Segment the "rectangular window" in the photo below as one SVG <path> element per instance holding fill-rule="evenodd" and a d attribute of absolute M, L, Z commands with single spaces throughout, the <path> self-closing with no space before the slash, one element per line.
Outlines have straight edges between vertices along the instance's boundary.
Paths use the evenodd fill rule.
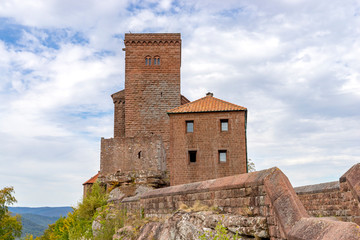
<path fill-rule="evenodd" d="M 221 131 L 228 131 L 228 119 L 222 119 L 221 121 L 220 119 L 221 127 Z"/>
<path fill-rule="evenodd" d="M 219 150 L 219 162 L 221 163 L 225 163 L 227 160 L 227 151 L 225 150 Z"/>
<path fill-rule="evenodd" d="M 186 121 L 186 132 L 188 132 L 189 133 L 194 131 L 194 121 Z"/>
<path fill-rule="evenodd" d="M 196 155 L 197 151 L 189 151 L 189 161 L 192 162 L 196 162 Z"/>

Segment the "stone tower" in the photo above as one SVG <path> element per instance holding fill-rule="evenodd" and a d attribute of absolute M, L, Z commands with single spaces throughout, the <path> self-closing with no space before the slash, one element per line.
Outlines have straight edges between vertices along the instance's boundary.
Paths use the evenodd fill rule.
<path fill-rule="evenodd" d="M 180 94 L 181 37 L 179 33 L 133 34 L 125 34 L 124 44 L 125 58 L 125 89 L 113 94 L 114 110 L 114 138 L 101 140 L 101 154 L 100 175 L 102 176 L 119 172 L 150 171 L 165 172 L 168 156 L 170 136 L 169 118 L 166 112 L 189 101 Z"/>
<path fill-rule="evenodd" d="M 125 34 L 125 97 L 126 101 L 125 108 L 125 137 L 133 137 L 140 133 L 160 134 L 167 146 L 169 139 L 169 119 L 166 113 L 167 110 L 180 106 L 180 76 L 181 54 L 181 41 L 180 34 L 175 34 Z"/>

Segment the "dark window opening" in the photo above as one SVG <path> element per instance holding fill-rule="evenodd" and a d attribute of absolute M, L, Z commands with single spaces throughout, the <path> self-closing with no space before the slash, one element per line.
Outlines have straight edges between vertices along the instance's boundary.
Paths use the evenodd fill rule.
<path fill-rule="evenodd" d="M 189 161 L 192 162 L 196 162 L 196 155 L 197 151 L 189 151 Z"/>
<path fill-rule="evenodd" d="M 224 119 L 220 120 L 221 127 L 221 131 L 228 131 L 228 119 Z"/>
<path fill-rule="evenodd" d="M 138 157 L 140 160 L 141 156 L 141 151 L 139 151 L 138 153 Z"/>
<path fill-rule="evenodd" d="M 186 132 L 188 132 L 189 133 L 194 131 L 194 121 L 186 121 Z"/>
<path fill-rule="evenodd" d="M 225 163 L 227 160 L 227 151 L 225 150 L 219 150 L 219 162 L 221 163 Z"/>

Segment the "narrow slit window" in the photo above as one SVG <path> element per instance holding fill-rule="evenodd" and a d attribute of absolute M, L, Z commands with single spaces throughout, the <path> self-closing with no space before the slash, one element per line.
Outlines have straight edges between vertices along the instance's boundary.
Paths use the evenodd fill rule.
<path fill-rule="evenodd" d="M 189 162 L 196 162 L 196 157 L 197 151 L 191 151 L 187 152 L 189 153 Z"/>
<path fill-rule="evenodd" d="M 186 121 L 186 132 L 188 133 L 192 133 L 194 130 L 194 121 Z"/>
<path fill-rule="evenodd" d="M 221 127 L 221 131 L 228 131 L 228 119 L 224 119 L 220 120 Z"/>
<path fill-rule="evenodd" d="M 149 56 L 145 57 L 145 64 L 146 66 L 150 66 L 151 64 L 151 58 L 152 57 Z"/>
<path fill-rule="evenodd" d="M 227 160 L 227 151 L 225 150 L 219 150 L 219 162 L 221 163 L 225 163 Z"/>
<path fill-rule="evenodd" d="M 154 65 L 160 65 L 160 58 L 161 57 L 158 56 L 154 57 Z"/>

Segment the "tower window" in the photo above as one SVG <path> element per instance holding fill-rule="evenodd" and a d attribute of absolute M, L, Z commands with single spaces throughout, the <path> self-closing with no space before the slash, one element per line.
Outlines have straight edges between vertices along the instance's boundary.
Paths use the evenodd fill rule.
<path fill-rule="evenodd" d="M 219 162 L 221 163 L 225 163 L 227 160 L 227 151 L 225 150 L 219 150 Z"/>
<path fill-rule="evenodd" d="M 151 64 L 151 58 L 152 57 L 149 56 L 145 57 L 145 64 L 146 66 L 150 66 Z"/>
<path fill-rule="evenodd" d="M 221 131 L 228 131 L 228 119 L 224 119 L 220 120 L 221 127 Z"/>
<path fill-rule="evenodd" d="M 160 57 L 159 56 L 155 56 L 154 59 L 154 65 L 160 65 Z"/>
<path fill-rule="evenodd" d="M 188 151 L 189 155 L 189 162 L 196 162 L 196 155 L 197 151 Z"/>
<path fill-rule="evenodd" d="M 192 133 L 194 130 L 194 121 L 190 120 L 192 121 L 186 121 L 186 132 L 188 133 Z"/>

